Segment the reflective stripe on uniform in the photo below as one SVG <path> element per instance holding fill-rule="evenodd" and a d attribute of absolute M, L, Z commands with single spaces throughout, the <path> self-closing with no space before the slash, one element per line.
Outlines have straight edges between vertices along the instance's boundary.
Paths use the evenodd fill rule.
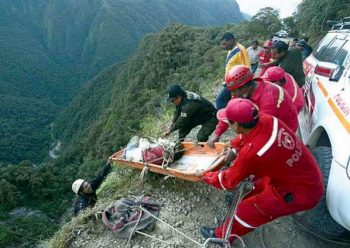
<path fill-rule="evenodd" d="M 271 136 L 267 143 L 257 152 L 257 155 L 261 157 L 272 145 L 276 139 L 277 135 L 278 126 L 278 122 L 276 117 L 273 117 L 273 127 Z"/>
<path fill-rule="evenodd" d="M 297 84 L 293 76 L 289 75 L 291 78 L 293 83 L 294 89 L 294 94 L 292 98 L 293 103 L 294 102 L 297 96 L 298 90 L 297 92 L 298 88 Z"/>
<path fill-rule="evenodd" d="M 218 177 L 220 185 L 221 186 L 223 190 L 227 190 L 224 186 L 222 182 L 222 173 L 221 171 L 218 175 Z"/>
<path fill-rule="evenodd" d="M 279 108 L 284 99 L 284 92 L 283 88 L 275 84 L 274 85 L 278 87 L 279 91 L 279 96 L 277 104 L 277 108 Z"/>
<path fill-rule="evenodd" d="M 237 215 L 236 213 L 235 218 L 237 221 L 238 222 L 243 226 L 247 228 L 255 229 L 257 227 L 252 226 L 241 219 L 237 216 Z"/>
<path fill-rule="evenodd" d="M 268 83 L 278 88 L 279 92 L 279 96 L 277 102 L 277 108 L 280 108 L 280 106 L 284 99 L 284 92 L 283 88 L 278 85 L 277 85 L 273 83 L 267 82 Z"/>

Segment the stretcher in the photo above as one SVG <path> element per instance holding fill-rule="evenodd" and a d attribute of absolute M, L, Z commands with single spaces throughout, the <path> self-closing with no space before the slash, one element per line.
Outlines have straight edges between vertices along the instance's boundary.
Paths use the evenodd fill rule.
<path fill-rule="evenodd" d="M 197 175 L 199 171 L 213 171 L 218 170 L 224 165 L 225 152 L 226 144 L 221 142 L 215 143 L 215 147 L 211 148 L 204 142 L 195 143 L 193 142 L 182 142 L 184 149 L 184 154 L 180 159 L 166 166 L 159 165 L 151 163 L 145 163 L 141 161 L 132 161 L 123 159 L 124 149 L 121 150 L 113 154 L 109 159 L 111 164 L 119 166 L 126 166 L 142 170 L 146 167 L 148 171 L 175 177 L 190 181 L 198 182 L 202 179 Z"/>

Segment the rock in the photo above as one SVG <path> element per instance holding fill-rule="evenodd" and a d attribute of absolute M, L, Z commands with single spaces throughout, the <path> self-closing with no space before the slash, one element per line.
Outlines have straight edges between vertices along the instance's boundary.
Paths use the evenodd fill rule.
<path fill-rule="evenodd" d="M 183 221 L 179 221 L 173 225 L 175 226 L 173 227 L 177 228 L 181 227 L 183 225 Z"/>

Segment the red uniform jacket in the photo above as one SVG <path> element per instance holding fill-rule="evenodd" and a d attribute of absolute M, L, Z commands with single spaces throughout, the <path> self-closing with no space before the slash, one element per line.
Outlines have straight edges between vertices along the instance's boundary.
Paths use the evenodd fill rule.
<path fill-rule="evenodd" d="M 283 121 L 295 133 L 298 127 L 297 111 L 294 105 L 290 96 L 285 91 L 282 87 L 276 85 L 266 81 L 264 81 L 260 78 L 255 78 L 254 81 L 258 82 L 258 86 L 250 100 L 256 104 L 259 109 L 259 113 L 268 114 L 276 117 Z M 215 135 L 219 137 L 227 130 L 228 124 L 224 123 L 223 121 L 219 121 L 215 131 Z"/>
<path fill-rule="evenodd" d="M 304 104 L 304 99 L 302 93 L 302 92 L 294 78 L 288 73 L 285 73 L 285 77 L 286 81 L 285 85 L 283 87 L 285 90 L 290 96 L 291 97 L 295 107 L 296 107 L 297 113 L 299 113 L 302 108 Z"/>
<path fill-rule="evenodd" d="M 265 64 L 271 62 L 271 57 L 272 59 L 271 52 L 267 54 L 263 51 L 262 50 L 259 54 L 259 63 L 261 64 Z M 273 66 L 274 65 L 271 65 L 267 66 L 261 67 L 259 74 L 259 76 L 262 76 L 268 68 Z"/>
<path fill-rule="evenodd" d="M 275 196 L 283 198 L 287 194 L 293 194 L 294 204 L 314 204 L 321 198 L 323 191 L 323 186 L 321 172 L 314 158 L 311 153 L 306 147 L 286 125 L 276 118 L 268 115 L 261 115 L 258 123 L 247 136 L 239 135 L 230 143 L 239 149 L 238 155 L 231 166 L 228 170 L 213 172 L 205 172 L 203 181 L 217 188 L 226 190 L 235 188 L 238 183 L 249 176 L 254 175 L 256 179 L 268 178 L 270 182 L 270 186 L 272 191 Z"/>
<path fill-rule="evenodd" d="M 259 62 L 262 63 L 267 63 L 271 62 L 272 55 L 271 57 L 271 52 L 267 54 L 262 50 L 259 54 Z"/>

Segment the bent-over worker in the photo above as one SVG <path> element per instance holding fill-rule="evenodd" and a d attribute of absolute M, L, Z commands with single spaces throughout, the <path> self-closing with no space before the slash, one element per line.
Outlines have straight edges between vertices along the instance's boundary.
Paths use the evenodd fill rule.
<path fill-rule="evenodd" d="M 176 108 L 172 122 L 171 126 L 161 135 L 164 137 L 177 130 L 179 130 L 179 140 L 183 140 L 192 129 L 199 125 L 203 125 L 197 134 L 197 138 L 198 142 L 203 142 L 207 141 L 209 137 L 215 128 L 217 123 L 216 114 L 216 109 L 213 104 L 206 99 L 202 97 L 195 93 L 183 90 L 179 85 L 171 85 L 168 91 L 168 95 L 166 101 L 174 104 Z"/>
<path fill-rule="evenodd" d="M 220 110 L 217 115 L 218 119 L 226 122 L 238 135 L 231 142 L 231 148 L 235 149 L 237 156 L 228 169 L 214 172 L 205 172 L 202 179 L 205 183 L 222 190 L 232 190 L 243 180 L 253 174 L 253 189 L 239 204 L 235 215 L 231 233 L 240 236 L 247 234 L 256 228 L 279 217 L 292 214 L 312 208 L 319 202 L 323 193 L 322 175 L 314 157 L 308 149 L 287 125 L 274 116 L 260 114 L 253 102 L 247 99 L 236 98 L 230 101 L 225 109 Z M 205 238 L 222 238 L 225 234 L 224 228 L 229 224 L 225 223 L 216 228 L 202 227 L 200 231 Z M 230 243 L 234 240 L 233 234 L 230 238 Z"/>

